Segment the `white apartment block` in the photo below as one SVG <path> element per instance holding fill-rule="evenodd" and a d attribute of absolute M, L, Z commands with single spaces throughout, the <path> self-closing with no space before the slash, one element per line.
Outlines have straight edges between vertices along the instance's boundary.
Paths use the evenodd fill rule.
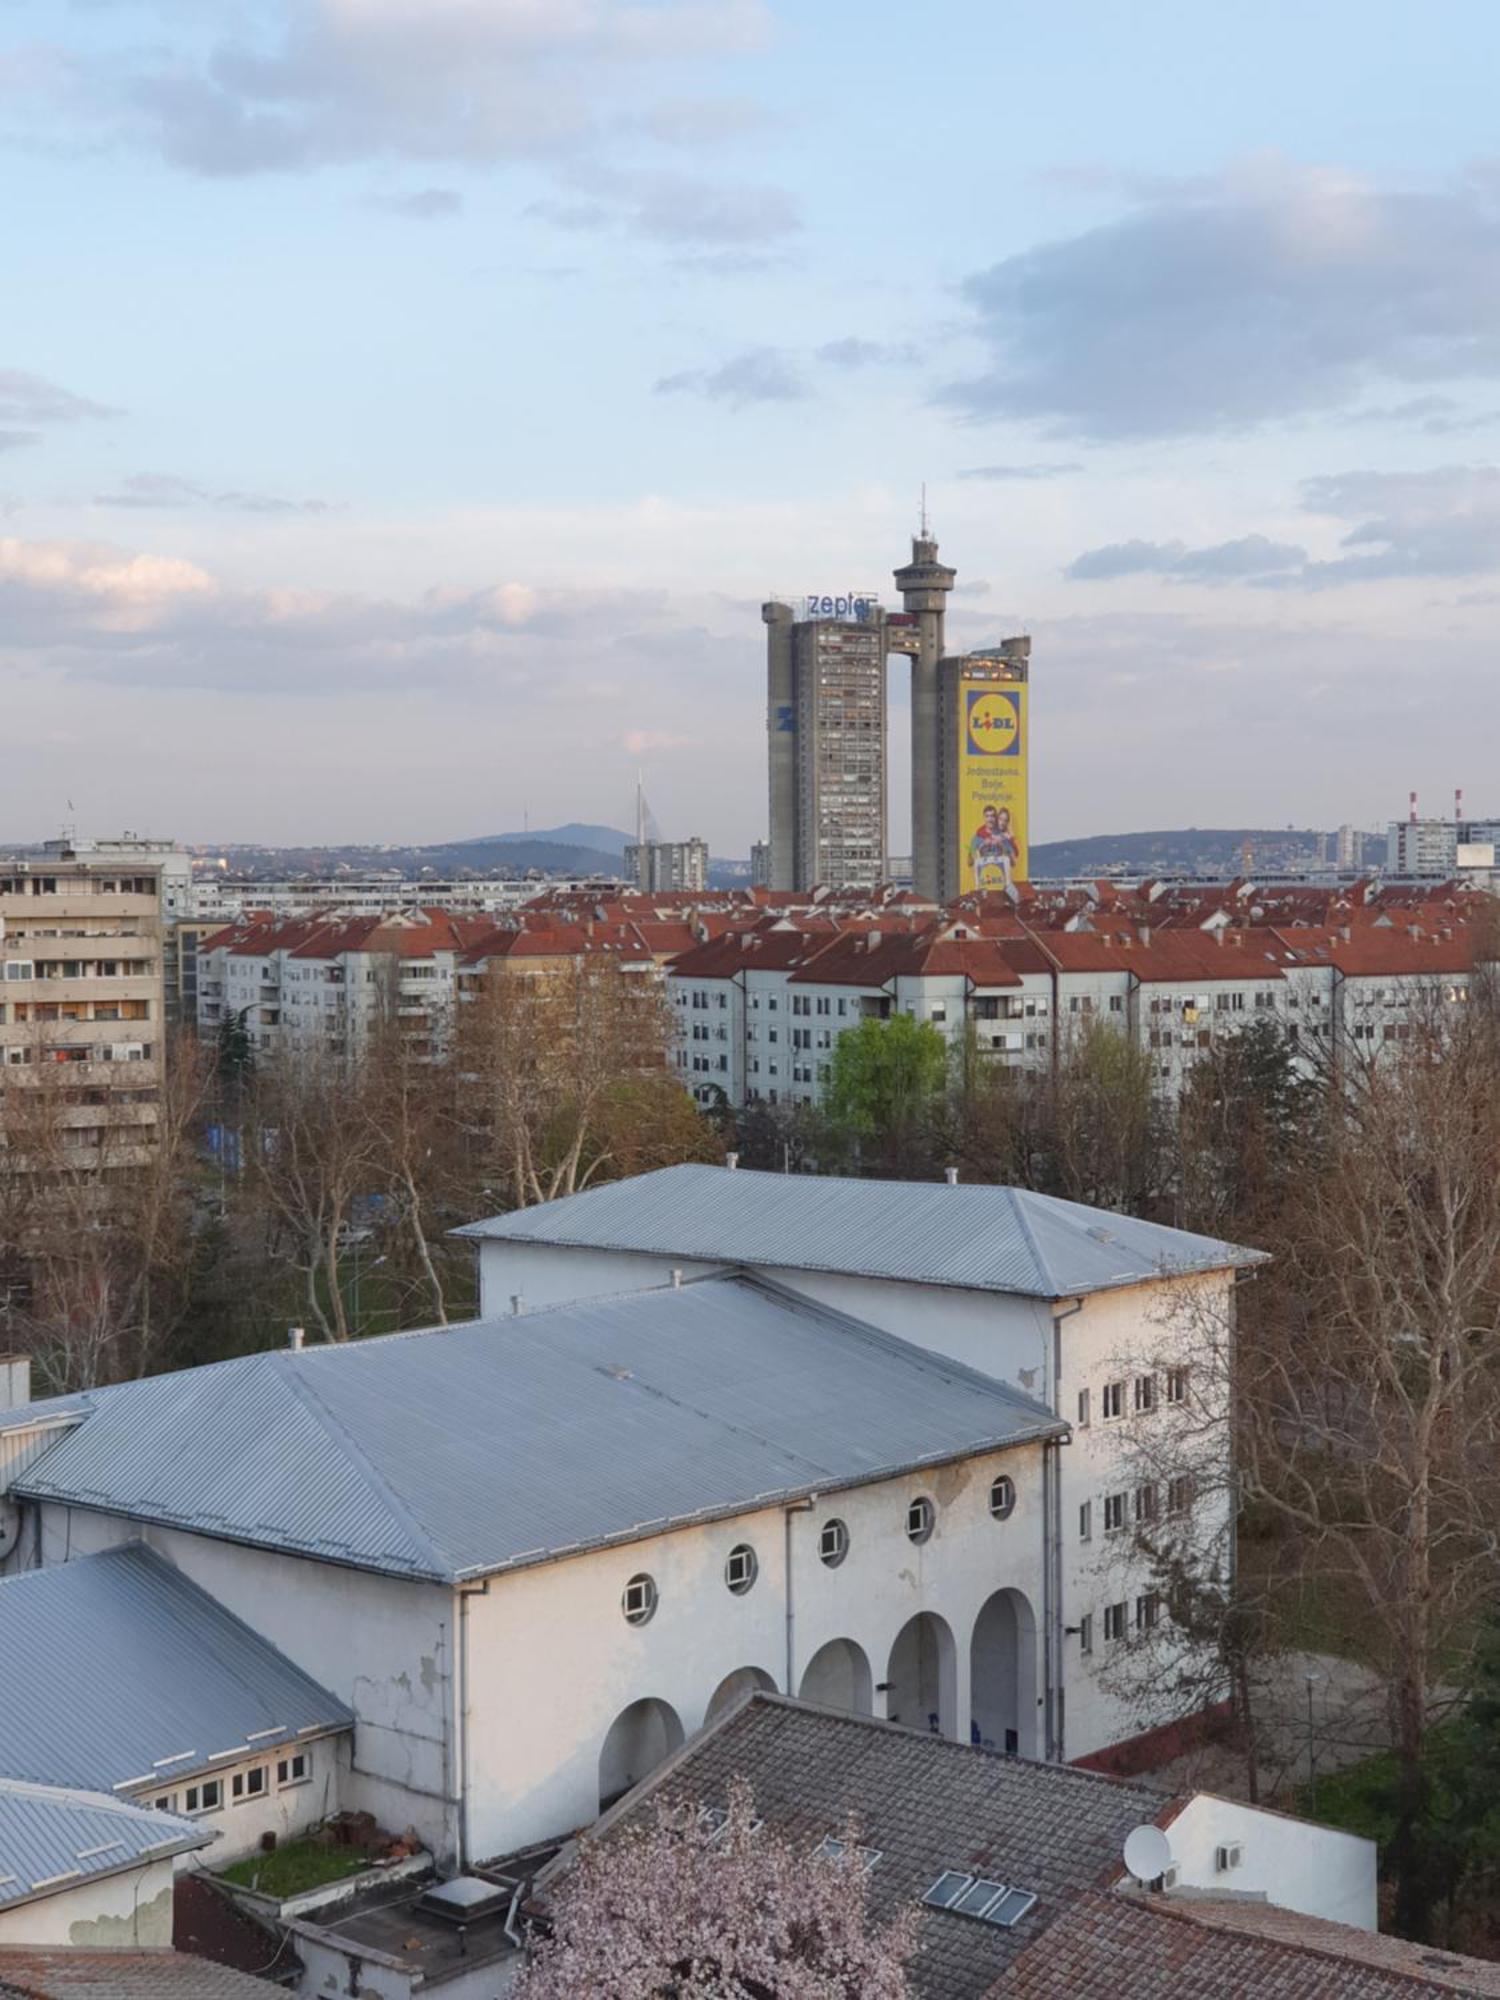
<path fill-rule="evenodd" d="M 43 1143 L 37 1124 L 45 1123 L 56 1156 L 35 1160 L 39 1169 L 113 1170 L 141 1164 L 150 1156 L 158 1117 L 163 1055 L 163 983 L 159 877 L 156 865 L 79 852 L 71 856 L 0 862 L 0 1144 L 6 1144 L 7 1109 L 12 1133 L 30 1130 L 33 1152 Z M 57 1114 L 36 1122 L 29 1117 L 43 1091 Z"/>

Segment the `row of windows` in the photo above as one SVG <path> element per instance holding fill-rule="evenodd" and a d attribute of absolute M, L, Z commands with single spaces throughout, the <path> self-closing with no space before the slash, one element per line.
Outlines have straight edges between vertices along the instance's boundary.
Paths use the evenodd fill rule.
<path fill-rule="evenodd" d="M 1137 1637 L 1143 1637 L 1155 1630 L 1160 1622 L 1162 1605 L 1160 1595 L 1155 1592 L 1144 1592 L 1134 1599 L 1134 1626 Z M 1103 1613 L 1103 1637 L 1106 1642 L 1116 1642 L 1126 1638 L 1129 1628 L 1130 1605 L 1125 1599 L 1105 1606 Z M 1090 1655 L 1094 1649 L 1094 1619 L 1092 1613 L 1086 1613 L 1081 1617 L 1078 1629 L 1080 1652 Z"/>
<path fill-rule="evenodd" d="M 639 1627 L 651 1621 L 660 1599 L 654 1578 L 641 1572 L 627 1582 L 620 1603 L 626 1622 Z M 725 1585 L 733 1595 L 744 1595 L 753 1587 L 758 1575 L 758 1558 L 751 1544 L 738 1544 L 729 1551 L 723 1571 Z M 847 1523 L 833 1516 L 820 1527 L 818 1550 L 820 1560 L 831 1569 L 838 1566 L 846 1559 L 851 1544 Z M 920 1546 L 931 1538 L 937 1522 L 936 1502 L 923 1494 L 909 1501 L 905 1518 L 905 1532 L 909 1540 Z M 1017 1502 L 1013 1480 L 1001 1474 L 991 1484 L 988 1500 L 989 1511 L 996 1520 L 1009 1519 Z"/>
<path fill-rule="evenodd" d="M 193 1816 L 222 1809 L 225 1801 L 225 1782 L 219 1778 L 200 1780 L 178 1792 L 160 1795 L 151 1802 L 156 1810 Z M 229 1784 L 229 1796 L 233 1803 L 245 1803 L 266 1796 L 270 1789 L 270 1764 L 264 1764 L 234 1773 Z M 306 1751 L 298 1751 L 278 1760 L 275 1767 L 277 1789 L 293 1788 L 308 1782 L 311 1775 L 309 1756 Z"/>
<path fill-rule="evenodd" d="M 1104 1383 L 1101 1393 L 1101 1417 L 1104 1422 L 1121 1421 L 1126 1414 L 1128 1389 L 1131 1407 L 1137 1415 L 1151 1414 L 1158 1406 L 1158 1397 L 1168 1405 L 1182 1405 L 1188 1402 L 1190 1371 L 1181 1365 L 1163 1370 L 1159 1385 L 1156 1373 L 1145 1373 L 1135 1376 L 1129 1384 L 1123 1379 Z M 1086 1386 L 1077 1392 L 1077 1426 L 1085 1429 L 1091 1422 L 1091 1391 Z"/>
<path fill-rule="evenodd" d="M 1160 1517 L 1162 1493 L 1155 1481 L 1135 1487 L 1133 1495 L 1123 1491 L 1104 1495 L 1102 1502 L 1103 1532 L 1107 1534 L 1123 1533 L 1132 1515 L 1137 1527 L 1149 1526 Z M 1192 1475 L 1182 1474 L 1169 1478 L 1165 1484 L 1165 1511 L 1168 1517 L 1181 1516 L 1190 1511 L 1196 1495 Z M 1093 1520 L 1093 1502 L 1085 1499 L 1079 1506 L 1079 1539 L 1086 1542 L 1092 1538 Z"/>

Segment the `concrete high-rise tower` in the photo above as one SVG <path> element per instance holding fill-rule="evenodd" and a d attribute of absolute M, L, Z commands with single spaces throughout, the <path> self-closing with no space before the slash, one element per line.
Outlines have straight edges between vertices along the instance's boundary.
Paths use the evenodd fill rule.
<path fill-rule="evenodd" d="M 935 898 L 941 893 L 944 747 L 941 739 L 939 663 L 944 653 L 946 596 L 954 586 L 956 571 L 938 562 L 937 542 L 929 532 L 924 506 L 921 534 L 913 538 L 911 562 L 893 572 L 907 614 L 916 619 L 916 643 L 912 657 L 911 710 L 912 853 L 914 886 L 919 894 Z"/>

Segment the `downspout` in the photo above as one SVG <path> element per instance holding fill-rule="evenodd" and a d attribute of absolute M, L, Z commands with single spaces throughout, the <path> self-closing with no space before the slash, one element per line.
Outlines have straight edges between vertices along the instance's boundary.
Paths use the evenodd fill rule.
<path fill-rule="evenodd" d="M 488 1596 L 489 1586 L 487 1579 L 477 1585 L 460 1586 L 458 1593 L 457 1698 L 456 1732 L 458 1741 L 455 1761 L 458 1787 L 457 1869 L 461 1874 L 470 1862 L 469 1814 L 470 1781 L 469 1772 L 469 1630 L 468 1603 L 471 1596 Z"/>
<path fill-rule="evenodd" d="M 1065 1762 L 1065 1699 L 1061 1477 L 1061 1440 L 1053 1439 L 1044 1446 L 1043 1495 L 1044 1736 L 1046 1761 Z M 1083 1310 L 1081 1298 L 1067 1303 L 1053 1302 L 1047 1403 L 1057 1417 L 1062 1418 L 1060 1402 L 1062 1322 Z"/>
<path fill-rule="evenodd" d="M 795 1513 L 811 1511 L 818 1496 L 811 1495 L 784 1507 L 784 1567 L 785 1647 L 784 1692 L 789 1697 L 795 1697 L 795 1612 L 793 1570 L 793 1539 L 792 1520 Z"/>

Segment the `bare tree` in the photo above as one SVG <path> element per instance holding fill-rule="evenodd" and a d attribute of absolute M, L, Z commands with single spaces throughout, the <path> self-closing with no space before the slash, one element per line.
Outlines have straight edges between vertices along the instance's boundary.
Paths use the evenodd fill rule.
<path fill-rule="evenodd" d="M 584 1994 L 629 1996 L 629 2000 L 906 2000 L 912 1990 L 907 1974 L 919 1937 L 919 1912 L 912 1904 L 880 1924 L 868 1912 L 868 1877 L 855 1826 L 846 1827 L 839 1855 L 790 1839 L 758 1821 L 749 1785 L 733 1780 L 724 1816 L 706 1816 L 694 1805 L 660 1804 L 650 1823 L 584 1841 L 578 1861 L 556 1895 L 551 1931 L 516 1989 L 518 2000 L 575 2000 Z"/>

